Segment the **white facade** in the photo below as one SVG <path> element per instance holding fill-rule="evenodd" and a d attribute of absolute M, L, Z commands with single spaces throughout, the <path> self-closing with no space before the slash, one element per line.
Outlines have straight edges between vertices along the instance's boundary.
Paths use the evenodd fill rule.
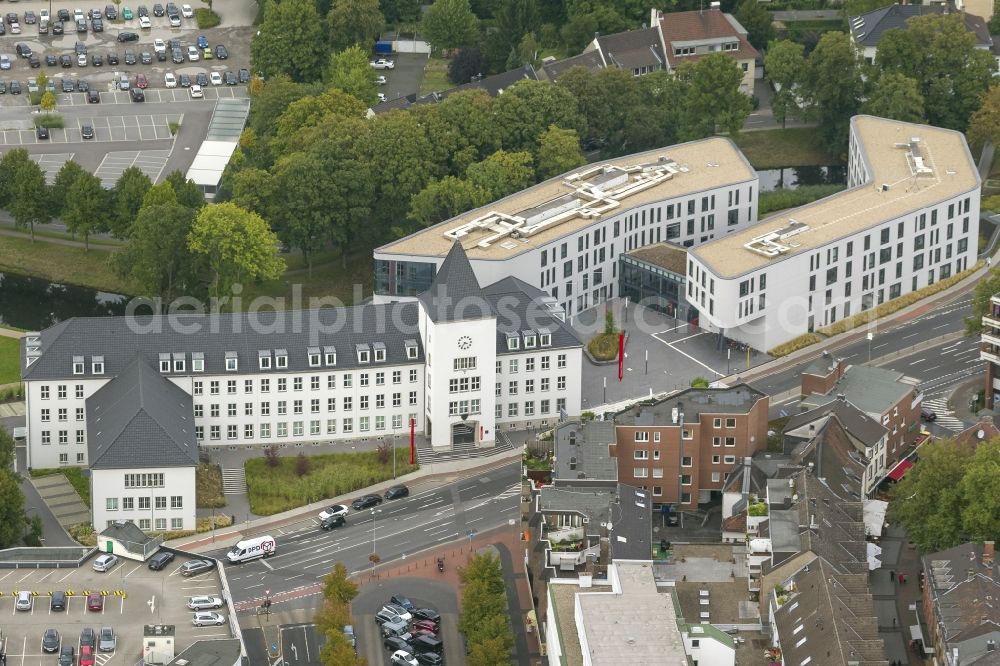
<path fill-rule="evenodd" d="M 76 378 L 70 375 L 65 379 L 49 381 L 25 381 L 25 390 L 27 438 L 27 467 L 37 469 L 54 468 L 64 466 L 85 466 L 89 464 L 86 437 L 86 418 L 85 403 L 87 398 L 113 378 Z"/>
<path fill-rule="evenodd" d="M 98 533 L 117 520 L 130 520 L 145 532 L 156 531 L 179 530 L 192 531 L 196 529 L 196 492 L 195 467 L 180 467 L 128 469 L 92 469 L 91 490 L 92 522 Z"/>
<path fill-rule="evenodd" d="M 579 415 L 581 411 L 581 392 L 571 387 L 582 385 L 583 347 L 553 350 L 540 349 L 499 355 L 496 360 L 495 405 L 497 423 L 509 429 L 521 428 L 526 429 L 549 426 L 558 422 L 561 409 L 568 415 Z"/>
<path fill-rule="evenodd" d="M 721 631 L 709 625 L 697 625 L 691 624 L 682 634 L 686 653 L 693 663 L 714 666 L 736 666 L 736 653 L 728 637 L 724 638 L 720 637 Z"/>

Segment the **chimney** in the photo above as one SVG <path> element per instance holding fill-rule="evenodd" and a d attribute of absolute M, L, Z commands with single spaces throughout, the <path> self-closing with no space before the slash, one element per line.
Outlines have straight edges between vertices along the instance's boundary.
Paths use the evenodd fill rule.
<path fill-rule="evenodd" d="M 986 424 L 992 425 L 994 424 L 994 420 L 992 415 L 985 415 L 980 418 L 980 423 L 985 425 Z"/>
<path fill-rule="evenodd" d="M 711 9 L 719 11 L 720 9 L 721 11 L 721 3 L 717 1 L 713 1 L 710 5 Z"/>
<path fill-rule="evenodd" d="M 985 541 L 984 543 L 982 561 L 983 566 L 987 568 L 991 568 L 994 560 L 995 541 Z"/>
<path fill-rule="evenodd" d="M 787 510 L 791 508 L 792 501 L 791 497 L 787 496 L 786 495 L 783 499 L 783 507 L 786 511 Z"/>
<path fill-rule="evenodd" d="M 842 393 L 838 393 L 837 395 L 837 399 L 842 402 L 846 402 L 846 395 Z"/>

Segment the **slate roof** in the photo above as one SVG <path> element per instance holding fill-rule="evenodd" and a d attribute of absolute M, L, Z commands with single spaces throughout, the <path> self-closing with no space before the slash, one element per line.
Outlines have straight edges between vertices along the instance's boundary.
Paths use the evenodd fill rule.
<path fill-rule="evenodd" d="M 139 528 L 130 520 L 124 521 L 116 521 L 100 532 L 100 536 L 117 540 L 119 543 L 126 544 L 130 546 L 140 545 L 156 540 L 148 535 Z"/>
<path fill-rule="evenodd" d="M 602 56 L 605 66 L 614 67 L 628 71 L 644 67 L 658 67 L 662 68 L 666 66 L 658 30 L 654 27 L 605 35 L 601 35 L 596 38 L 597 47 Z"/>
<path fill-rule="evenodd" d="M 665 56 L 673 68 L 681 62 L 688 60 L 695 60 L 699 56 L 674 56 L 674 42 L 697 42 L 720 38 L 736 38 L 740 44 L 738 50 L 724 52 L 733 57 L 741 59 L 757 59 L 760 53 L 746 40 L 746 32 L 738 30 L 734 24 L 738 25 L 735 20 L 717 8 L 704 11 L 668 12 L 660 14 L 660 27 L 666 52 Z"/>
<path fill-rule="evenodd" d="M 422 364 L 424 360 L 418 325 L 418 303 L 369 304 L 351 307 L 209 315 L 183 314 L 163 316 L 74 318 L 66 320 L 41 332 L 41 356 L 29 368 L 24 366 L 26 338 L 21 341 L 22 378 L 26 380 L 72 378 L 73 357 L 80 356 L 86 360 L 85 377 L 92 377 L 90 363 L 92 356 L 104 356 L 104 376 L 115 376 L 138 355 L 157 368 L 159 353 L 184 353 L 187 357 L 187 370 L 191 369 L 191 353 L 204 353 L 205 374 L 283 374 L 317 370 L 308 363 L 308 349 L 332 347 L 338 352 L 336 366 L 327 366 L 328 371 L 387 365 Z M 382 341 L 386 347 L 386 363 L 360 364 L 355 350 L 357 344 L 369 344 Z M 260 370 L 259 350 L 288 350 L 288 369 Z M 236 352 L 239 371 L 226 373 L 225 358 L 227 352 Z M 418 350 L 417 359 L 406 358 L 406 340 L 415 340 Z"/>
<path fill-rule="evenodd" d="M 604 68 L 604 63 L 600 53 L 596 50 L 592 50 L 567 58 L 543 63 L 541 67 L 542 72 L 547 79 L 553 82 L 557 82 L 560 76 L 575 67 L 582 67 L 588 71 L 595 72 Z"/>
<path fill-rule="evenodd" d="M 954 6 L 948 7 L 943 4 L 934 3 L 929 5 L 913 4 L 901 5 L 895 3 L 849 19 L 852 38 L 857 44 L 867 47 L 876 47 L 885 31 L 892 29 L 906 29 L 908 19 L 924 15 L 942 15 L 947 10 L 952 13 L 956 12 Z M 962 14 L 966 29 L 975 36 L 977 47 L 991 47 L 993 43 L 986 25 L 982 18 L 966 13 Z"/>
<path fill-rule="evenodd" d="M 850 403 L 868 414 L 881 416 L 887 413 L 901 401 L 912 396 L 918 392 L 914 384 L 906 379 L 903 373 L 885 368 L 874 367 L 865 365 L 851 365 L 843 374 L 827 394 L 811 394 L 802 401 L 808 405 L 821 405 L 836 399 L 838 394 L 843 394 Z"/>
<path fill-rule="evenodd" d="M 507 334 L 531 330 L 537 333 L 548 331 L 551 335 L 551 347 L 538 349 L 577 347 L 583 344 L 572 327 L 554 315 L 542 304 L 544 299 L 551 300 L 550 296 L 541 290 L 514 277 L 507 277 L 482 289 L 482 295 L 492 310 L 497 313 L 497 354 L 525 353 L 524 348 L 514 351 L 509 350 L 507 344 Z"/>
<path fill-rule="evenodd" d="M 937 622 L 943 634 L 946 654 L 961 643 L 960 652 L 961 664 L 981 663 L 977 660 L 987 652 L 985 642 L 989 637 L 997 641 L 1000 625 L 1000 566 L 995 556 L 984 559 L 984 545 L 977 543 L 966 543 L 944 551 L 924 555 L 922 559 L 926 578 L 930 585 L 930 593 L 936 617 L 930 620 Z"/>
<path fill-rule="evenodd" d="M 563 479 L 571 483 L 585 479 L 593 481 L 603 480 L 617 482 L 617 458 L 609 454 L 609 445 L 615 442 L 614 423 L 610 421 L 572 421 L 558 426 L 554 431 L 555 465 L 553 472 L 553 482 L 558 485 Z"/>
<path fill-rule="evenodd" d="M 861 500 L 861 483 L 866 470 L 865 457 L 860 453 L 839 420 L 831 417 L 822 425 L 814 439 L 802 442 L 792 453 L 801 465 L 814 464 L 813 472 L 816 477 L 824 481 L 831 491 L 845 500 L 856 501 Z"/>
<path fill-rule="evenodd" d="M 702 414 L 748 414 L 760 399 L 767 399 L 766 395 L 746 384 L 742 383 L 727 388 L 709 389 L 690 388 L 653 403 L 638 403 L 616 414 L 615 419 L 616 424 L 622 426 L 672 425 L 672 409 L 677 408 L 684 413 L 686 423 L 696 422 Z"/>
<path fill-rule="evenodd" d="M 429 289 L 418 296 L 430 319 L 435 322 L 443 322 L 479 319 L 494 316 L 492 309 L 483 297 L 483 292 L 464 250 L 459 242 L 454 242 L 433 280 Z"/>
<path fill-rule="evenodd" d="M 886 435 L 887 431 L 885 427 L 849 402 L 835 398 L 828 403 L 791 417 L 782 432 L 786 434 L 799 429 L 826 418 L 831 415 L 836 417 L 845 430 L 856 439 L 868 446 L 873 446 Z"/>
<path fill-rule="evenodd" d="M 125 369 L 86 400 L 87 418 L 87 442 L 91 469 L 116 469 L 194 466 L 198 464 L 198 446 L 195 438 L 192 397 L 137 356 Z"/>
<path fill-rule="evenodd" d="M 487 91 L 491 96 L 495 97 L 501 94 L 508 88 L 521 80 L 538 80 L 538 76 L 534 68 L 530 63 L 521 67 L 494 75 L 484 77 L 435 94 L 439 100 L 456 93 L 467 90 L 480 89 Z"/>

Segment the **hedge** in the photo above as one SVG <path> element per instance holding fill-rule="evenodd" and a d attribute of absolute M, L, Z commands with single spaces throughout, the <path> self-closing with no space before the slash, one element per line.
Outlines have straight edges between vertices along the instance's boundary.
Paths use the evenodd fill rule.
<path fill-rule="evenodd" d="M 221 22 L 221 17 L 211 9 L 207 8 L 197 8 L 195 11 L 195 17 L 198 28 L 202 30 L 217 27 Z"/>
<path fill-rule="evenodd" d="M 782 189 L 766 192 L 761 192 L 759 196 L 759 204 L 758 217 L 762 218 L 769 213 L 789 208 L 801 206 L 834 194 L 845 189 L 845 185 L 828 184 L 830 185 L 817 185 L 801 186 L 795 189 Z"/>
<path fill-rule="evenodd" d="M 814 333 L 806 333 L 773 348 L 767 352 L 770 357 L 777 358 L 787 355 L 793 352 L 811 345 L 820 342 L 821 338 Z"/>

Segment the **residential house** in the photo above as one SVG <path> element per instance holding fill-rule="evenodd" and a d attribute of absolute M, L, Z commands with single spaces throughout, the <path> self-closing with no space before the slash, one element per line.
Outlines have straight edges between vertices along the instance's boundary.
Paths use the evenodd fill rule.
<path fill-rule="evenodd" d="M 721 52 L 731 56 L 744 73 L 740 88 L 745 94 L 753 94 L 754 81 L 758 76 L 757 61 L 760 57 L 759 52 L 749 43 L 746 30 L 733 15 L 722 12 L 718 2 L 712 2 L 709 9 L 680 12 L 662 12 L 655 9 L 651 10 L 651 24 L 659 31 L 662 48 L 669 70 L 675 70 L 682 62 L 692 62 L 713 52 Z"/>
<path fill-rule="evenodd" d="M 876 61 L 878 44 L 885 32 L 892 29 L 906 30 L 910 19 L 920 16 L 931 15 L 944 15 L 958 13 L 955 3 L 950 1 L 944 2 L 934 2 L 927 4 L 892 4 L 861 15 L 849 17 L 851 40 L 869 65 Z M 992 52 L 993 41 L 987 26 L 988 18 L 960 11 L 966 30 L 974 36 L 976 48 Z"/>
<path fill-rule="evenodd" d="M 638 76 L 667 68 L 667 62 L 663 52 L 663 46 L 657 26 L 607 35 L 599 35 L 585 48 L 584 53 L 595 52 L 600 56 L 602 68 L 616 68 Z"/>

